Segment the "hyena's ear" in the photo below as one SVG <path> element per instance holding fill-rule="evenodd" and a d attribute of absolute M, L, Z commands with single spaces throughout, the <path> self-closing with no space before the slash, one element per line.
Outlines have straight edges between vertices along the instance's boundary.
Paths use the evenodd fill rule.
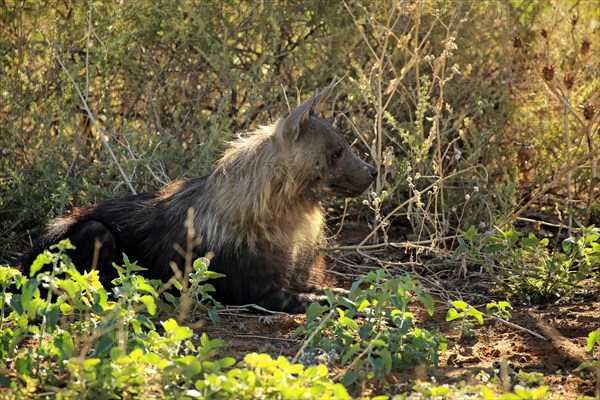
<path fill-rule="evenodd" d="M 292 110 L 290 112 L 283 122 L 281 134 L 285 142 L 292 142 L 298 139 L 300 133 L 301 127 L 310 116 L 317 116 L 319 113 L 323 103 L 332 91 L 334 84 L 330 84 L 327 88 L 313 96 L 311 99 L 307 100 Z"/>
<path fill-rule="evenodd" d="M 310 108 L 309 115 L 318 116 L 320 113 L 322 105 L 324 102 L 332 92 L 336 82 L 332 82 L 329 86 L 314 96 L 311 100 L 312 103 Z"/>

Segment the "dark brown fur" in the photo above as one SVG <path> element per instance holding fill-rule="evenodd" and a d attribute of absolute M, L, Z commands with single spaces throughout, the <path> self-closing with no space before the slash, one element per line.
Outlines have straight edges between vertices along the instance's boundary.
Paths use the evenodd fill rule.
<path fill-rule="evenodd" d="M 325 265 L 322 252 L 324 220 L 320 200 L 327 196 L 358 196 L 372 183 L 376 169 L 360 160 L 327 121 L 316 117 L 327 90 L 299 106 L 273 125 L 261 128 L 232 143 L 211 174 L 197 179 L 173 182 L 158 192 L 103 202 L 87 208 L 80 208 L 51 222 L 27 261 L 26 268 L 40 251 L 64 238 L 69 238 L 76 247 L 71 255 L 75 264 L 82 269 L 98 268 L 104 284 L 109 284 L 116 275 L 112 263 L 122 263 L 122 252 L 148 270 L 145 275 L 166 281 L 174 275 L 169 263 L 174 262 L 183 270 L 185 262 L 176 247 L 185 249 L 188 235 L 185 224 L 189 209 L 194 211 L 194 230 L 202 240 L 193 249 L 193 258 L 213 253 L 210 269 L 227 275 L 212 282 L 216 289 L 215 298 L 226 304 L 255 304 L 273 310 L 302 313 L 312 301 L 322 299 L 325 280 Z M 94 261 L 95 242 L 101 243 L 99 257 Z"/>

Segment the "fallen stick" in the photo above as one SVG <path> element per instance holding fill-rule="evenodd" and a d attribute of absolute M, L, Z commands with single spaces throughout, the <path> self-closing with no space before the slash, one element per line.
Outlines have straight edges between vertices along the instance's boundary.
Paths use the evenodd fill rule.
<path fill-rule="evenodd" d="M 485 315 L 508 326 L 519 330 L 524 331 L 542 340 L 546 341 L 550 340 L 549 339 L 540 334 L 536 332 L 513 323 L 505 320 L 493 315 Z"/>

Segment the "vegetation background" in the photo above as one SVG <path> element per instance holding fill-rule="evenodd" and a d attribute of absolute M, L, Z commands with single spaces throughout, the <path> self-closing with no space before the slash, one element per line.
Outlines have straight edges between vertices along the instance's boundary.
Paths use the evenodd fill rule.
<path fill-rule="evenodd" d="M 435 247 L 450 246 L 443 239 L 472 224 L 485 229 L 506 225 L 529 209 L 573 227 L 573 219 L 585 225 L 598 221 L 598 115 L 600 80 L 598 43 L 599 11 L 595 1 L 367 1 L 332 2 L 315 0 L 309 8 L 304 2 L 171 1 L 167 2 L 137 1 L 119 2 L 3 1 L 0 13 L 1 94 L 0 111 L 0 262 L 13 263 L 48 219 L 96 200 L 156 189 L 172 179 L 198 176 L 208 172 L 225 144 L 237 132 L 276 120 L 290 106 L 328 84 L 335 77 L 342 78 L 329 112 L 360 154 L 378 166 L 381 173 L 369 201 L 379 198 L 371 219 L 385 231 L 388 222 L 410 216 L 415 240 L 436 239 Z"/>
<path fill-rule="evenodd" d="M 358 250 L 370 266 L 416 265 L 431 257 L 455 262 L 457 270 L 472 262 L 484 264 L 490 260 L 479 253 L 486 237 L 505 234 L 512 228 L 549 239 L 548 249 L 560 251 L 561 241 L 600 221 L 600 187 L 598 173 L 600 153 L 600 9 L 596 1 L 531 0 L 477 1 L 439 0 L 252 1 L 133 0 L 125 1 L 0 0 L 0 264 L 15 265 L 48 220 L 77 207 L 107 198 L 154 190 L 174 179 L 195 177 L 209 172 L 225 145 L 235 134 L 277 120 L 287 109 L 337 78 L 340 82 L 325 114 L 334 121 L 359 155 L 378 167 L 379 175 L 365 201 L 329 202 L 331 233 L 353 231 L 352 251 Z M 572 292 L 572 288 L 544 286 L 540 299 Z M 598 276 L 598 265 L 593 263 L 580 279 Z M 513 281 L 509 290 L 530 290 Z M 380 253 L 382 249 L 400 249 L 404 252 Z"/>

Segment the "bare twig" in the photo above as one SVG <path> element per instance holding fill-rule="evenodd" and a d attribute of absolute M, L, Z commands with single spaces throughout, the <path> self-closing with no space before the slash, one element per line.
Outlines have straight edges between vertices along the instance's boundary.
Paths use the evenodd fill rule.
<path fill-rule="evenodd" d="M 337 310 L 331 309 L 328 314 L 324 317 L 316 328 L 312 330 L 311 335 L 306 339 L 301 347 L 293 358 L 291 362 L 296 363 L 300 356 L 301 357 L 309 343 L 310 343 L 316 334 L 321 331 L 322 326 L 331 318 L 333 314 Z"/>
<path fill-rule="evenodd" d="M 92 0 L 89 0 L 88 28 L 86 42 L 86 50 L 85 63 L 86 77 L 85 96 L 85 100 L 88 101 L 89 89 L 89 56 L 90 44 L 92 29 L 92 10 L 93 12 Z"/>
<path fill-rule="evenodd" d="M 545 341 L 549 340 L 549 339 L 542 335 L 536 332 L 524 327 L 518 325 L 493 315 L 486 315 L 486 316 L 504 324 L 512 328 L 514 328 L 528 333 L 540 339 Z"/>
<path fill-rule="evenodd" d="M 511 217 L 507 219 L 498 225 L 499 229 L 511 223 L 515 220 L 525 211 L 551 189 L 558 185 L 561 181 L 569 172 L 572 168 L 587 164 L 588 160 L 593 159 L 600 151 L 600 147 L 589 153 L 570 165 L 565 166 L 556 173 L 553 180 L 545 185 L 522 206 L 517 210 L 512 213 Z"/>
<path fill-rule="evenodd" d="M 365 237 L 357 247 L 357 248 L 361 248 L 367 241 L 371 239 L 375 233 L 389 222 L 391 218 L 397 214 L 401 210 L 417 198 L 417 195 L 415 194 L 395 208 L 379 221 L 378 225 Z M 423 189 L 419 190 L 419 193 L 423 193 L 428 191 L 439 185 L 442 180 L 447 180 L 467 172 L 467 171 L 472 170 L 478 168 L 477 166 L 473 166 L 463 170 L 452 173 L 444 177 L 440 177 L 432 183 Z"/>
<path fill-rule="evenodd" d="M 357 362 L 364 357 L 364 355 L 371 351 L 374 345 L 374 344 L 379 338 L 382 335 L 383 331 L 379 331 L 375 337 L 371 340 L 369 341 L 369 345 L 357 356 L 353 359 L 352 363 L 338 372 L 335 379 L 341 379 L 344 373 L 349 370 L 352 369 Z"/>
<path fill-rule="evenodd" d="M 71 74 L 62 61 L 59 52 L 58 44 L 54 40 L 55 53 L 55 57 L 63 70 L 67 75 L 78 95 L 87 114 L 97 130 L 102 143 L 109 153 L 125 182 L 133 194 L 137 194 L 129 178 L 126 174 L 119 162 L 107 139 L 106 135 L 98 123 L 88 104 L 87 100 L 82 93 L 79 87 Z"/>

